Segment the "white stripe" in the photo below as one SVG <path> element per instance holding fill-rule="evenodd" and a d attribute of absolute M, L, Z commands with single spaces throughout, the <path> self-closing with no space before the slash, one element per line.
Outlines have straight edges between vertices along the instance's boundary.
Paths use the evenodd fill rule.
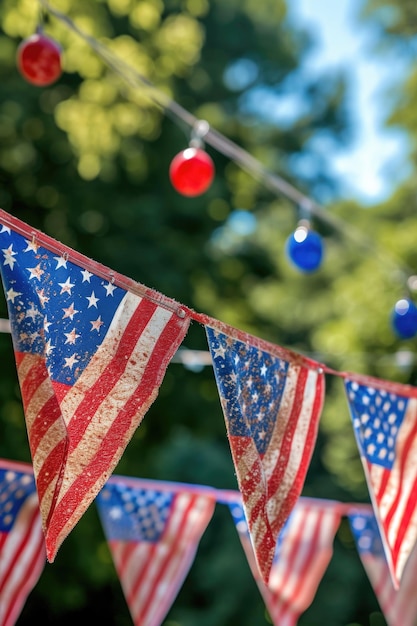
<path fill-rule="evenodd" d="M 37 387 L 25 409 L 25 414 L 26 424 L 29 436 L 34 424 L 37 419 L 40 412 L 46 403 L 53 397 L 55 393 L 49 378 L 47 378 Z M 20 377 L 21 385 L 24 385 L 25 379 Z"/>
<path fill-rule="evenodd" d="M 396 444 L 396 460 L 390 473 L 390 477 L 384 494 L 380 502 L 380 507 L 381 515 L 384 519 L 391 508 L 394 500 L 399 492 L 400 497 L 396 505 L 395 511 L 388 530 L 388 541 L 390 545 L 394 545 L 400 528 L 405 510 L 414 491 L 414 482 L 417 476 L 416 471 L 417 449 L 417 437 L 414 438 L 405 459 L 403 449 L 411 432 L 415 427 L 416 414 L 414 401 L 410 400 L 406 415 L 399 432 Z M 412 543 L 415 543 L 417 533 L 414 529 L 414 538 Z M 400 462 L 405 461 L 404 466 L 400 468 Z"/>
<path fill-rule="evenodd" d="M 150 592 L 153 596 L 155 583 L 168 552 L 172 550 L 172 546 L 178 542 L 181 537 L 184 511 L 188 505 L 191 498 L 191 494 L 180 494 L 176 499 L 174 510 L 171 514 L 162 541 L 158 543 L 152 562 L 146 567 L 146 576 L 144 580 L 144 584 L 140 587 L 132 605 L 132 611 L 135 616 L 139 615 L 141 608 L 147 602 Z"/>
<path fill-rule="evenodd" d="M 279 413 L 275 418 L 274 428 L 269 445 L 262 460 L 262 462 L 267 479 L 269 479 L 274 474 L 277 463 L 281 453 L 281 448 L 292 410 L 295 397 L 295 391 L 300 369 L 298 366 L 291 367 L 290 365 L 286 378 L 283 397 L 279 409 Z"/>
<path fill-rule="evenodd" d="M 153 348 L 164 330 L 173 313 L 158 307 L 140 336 L 123 373 L 111 391 L 111 395 L 106 396 L 96 411 L 78 445 L 68 457 L 66 465 L 66 470 L 59 495 L 58 504 L 65 495 L 77 478 L 86 471 L 85 469 L 90 463 L 101 446 L 103 437 L 116 419 L 126 403 L 132 396 L 134 391 L 140 383 L 149 361 L 152 356 Z M 74 387 L 78 388 L 79 384 L 84 385 L 85 381 L 82 374 Z M 68 402 L 66 410 L 73 411 Z M 65 396 L 64 401 L 71 395 L 71 391 Z M 88 365 L 86 372 L 90 369 Z"/>
<path fill-rule="evenodd" d="M 89 391 L 96 383 L 107 367 L 112 360 L 119 346 L 126 328 L 140 303 L 143 299 L 129 292 L 128 291 L 121 301 L 117 309 L 104 339 L 91 359 L 89 364 L 73 386 L 68 392 L 61 403 L 61 409 L 68 424 L 75 413 L 77 407 L 82 401 L 84 397 L 84 393 Z"/>
<path fill-rule="evenodd" d="M 28 538 L 7 580 L 0 595 L 0 623 L 4 626 L 12 626 L 16 620 L 26 598 L 36 582 L 43 568 L 46 559 L 43 552 L 40 558 L 34 564 L 32 570 L 27 569 L 44 541 L 39 514 L 33 524 Z M 36 493 L 27 498 L 20 511 L 17 519 L 5 542 L 0 561 L 0 581 L 4 582 L 3 579 L 8 568 L 21 548 L 27 529 L 27 524 L 34 511 L 38 509 L 38 502 Z M 6 613 L 17 589 L 19 589 L 14 608 L 7 622 L 4 621 Z"/>
<path fill-rule="evenodd" d="M 272 526 L 277 515 L 277 511 L 281 509 L 281 504 L 287 496 L 293 485 L 296 474 L 302 461 L 311 422 L 311 415 L 314 402 L 316 397 L 317 379 L 317 374 L 314 370 L 309 370 L 307 376 L 303 397 L 302 407 L 297 422 L 297 424 L 291 444 L 290 452 L 284 474 L 276 492 L 267 500 L 267 509 L 268 517 Z"/>
<path fill-rule="evenodd" d="M 198 546 L 199 539 L 204 531 L 213 511 L 214 505 L 213 501 L 203 497 L 196 499 L 188 514 L 181 531 L 175 542 L 176 548 L 174 554 L 166 564 L 160 581 L 147 611 L 146 621 L 141 622 L 149 626 L 159 626 L 169 610 L 193 562 Z"/>

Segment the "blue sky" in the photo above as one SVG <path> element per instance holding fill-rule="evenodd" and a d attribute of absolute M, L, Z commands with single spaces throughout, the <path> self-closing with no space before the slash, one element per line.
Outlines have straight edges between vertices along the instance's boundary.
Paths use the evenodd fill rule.
<path fill-rule="evenodd" d="M 404 73 L 404 65 L 401 59 L 392 56 L 388 58 L 375 51 L 371 29 L 356 19 L 363 0 L 289 0 L 290 9 L 298 23 L 312 27 L 316 33 L 318 45 L 309 62 L 312 71 L 318 68 L 348 67 L 351 77 L 351 89 L 350 110 L 355 126 L 355 141 L 335 157 L 333 163 L 334 171 L 341 181 L 344 196 L 353 196 L 365 203 L 372 204 L 388 197 L 396 183 L 407 174 L 407 140 L 399 131 L 383 129 L 383 123 L 389 100 L 388 87 L 392 87 L 393 78 Z"/>

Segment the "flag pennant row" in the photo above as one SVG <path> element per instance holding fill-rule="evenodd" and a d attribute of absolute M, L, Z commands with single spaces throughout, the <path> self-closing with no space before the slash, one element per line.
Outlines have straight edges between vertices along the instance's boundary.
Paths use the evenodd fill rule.
<path fill-rule="evenodd" d="M 230 509 L 248 562 L 274 626 L 295 626 L 301 615 L 313 602 L 316 592 L 333 554 L 333 542 L 340 523 L 342 508 L 338 502 L 300 498 L 291 513 L 279 535 L 270 575 L 269 581 L 266 585 L 259 574 L 243 508 L 239 503 L 230 503 Z"/>
<path fill-rule="evenodd" d="M 350 525 L 357 547 L 359 555 L 375 594 L 388 626 L 415 626 L 417 615 L 417 595 L 415 590 L 417 571 L 417 551 L 414 547 L 405 566 L 399 589 L 395 589 L 392 580 L 378 526 L 374 513 L 371 507 L 369 511 L 356 512 L 352 510 L 348 515 Z"/>
<path fill-rule="evenodd" d="M 238 483 L 256 561 L 264 583 L 268 583 L 278 537 L 301 494 L 315 444 L 325 391 L 324 372 L 344 378 L 353 427 L 393 584 L 398 589 L 407 561 L 417 540 L 417 468 L 414 461 L 417 454 L 417 388 L 359 375 L 335 372 L 313 360 L 243 332 L 203 314 L 196 313 L 173 300 L 103 266 L 34 229 L 0 209 L 0 272 L 6 297 L 45 542 L 47 559 L 52 563 L 59 548 L 108 479 L 157 394 L 167 367 L 186 335 L 191 319 L 200 322 L 205 328 Z"/>
<path fill-rule="evenodd" d="M 394 586 L 398 588 L 405 565 L 416 542 L 417 536 L 417 389 L 409 386 L 381 381 L 368 377 L 349 377 L 344 380 L 354 431 L 374 509 Z"/>
<path fill-rule="evenodd" d="M 323 402 L 325 385 L 323 371 L 318 363 L 312 361 L 224 325 L 213 327 L 206 325 L 206 331 L 233 460 L 257 563 L 263 579 L 267 584 L 275 551 L 277 537 L 300 495 L 315 444 Z"/>
<path fill-rule="evenodd" d="M 265 583 L 258 566 L 240 493 L 214 489 L 204 486 L 112 476 L 96 498 L 99 515 L 122 589 L 135 626 L 161 626 L 175 599 L 194 561 L 200 540 L 212 518 L 217 501 L 228 505 L 250 567 L 274 626 L 296 626 L 301 615 L 311 604 L 332 556 L 334 539 L 342 516 L 347 515 L 361 560 L 389 626 L 414 626 L 417 619 L 417 597 L 415 593 L 415 582 L 417 574 L 417 546 L 406 563 L 399 589 L 394 588 L 375 516 L 371 506 L 349 504 L 328 500 L 300 497 L 279 533 L 269 581 Z M 0 626 L 14 626 L 26 600 L 42 573 L 47 559 L 32 465 L 0 459 Z"/>
<path fill-rule="evenodd" d="M 0 460 L 0 626 L 13 626 L 18 618 L 28 595 L 36 584 L 44 568 L 46 561 L 45 547 L 35 483 L 31 465 L 19 464 L 4 460 Z"/>
<path fill-rule="evenodd" d="M 113 471 L 140 422 L 156 397 L 167 366 L 186 334 L 190 319 L 172 300 L 119 275 L 115 276 L 111 271 L 41 233 L 33 234 L 30 227 L 0 210 L 1 274 L 8 307 L 16 362 L 40 507 L 48 560 L 52 563 L 62 542 L 73 528 Z M 124 280 L 129 288 L 119 286 Z"/>
<path fill-rule="evenodd" d="M 175 599 L 194 560 L 199 542 L 213 514 L 216 501 L 213 496 L 187 490 L 174 492 L 168 488 L 151 489 L 138 479 L 128 483 L 113 477 L 99 494 L 96 501 L 103 527 L 124 594 L 135 626 L 160 626 Z"/>

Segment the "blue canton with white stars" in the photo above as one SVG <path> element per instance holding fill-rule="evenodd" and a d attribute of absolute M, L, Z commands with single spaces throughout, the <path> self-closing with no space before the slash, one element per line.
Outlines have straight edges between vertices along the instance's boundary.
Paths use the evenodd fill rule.
<path fill-rule="evenodd" d="M 210 349 L 213 361 L 216 379 L 224 411 L 227 416 L 229 435 L 234 436 L 253 437 L 259 455 L 265 454 L 271 438 L 283 395 L 289 363 L 255 347 L 234 339 L 207 326 L 206 330 Z"/>
<path fill-rule="evenodd" d="M 21 508 L 28 496 L 35 492 L 36 488 L 34 479 L 32 475 L 8 469 L 0 468 L 0 532 L 6 533 L 10 531 Z"/>
<path fill-rule="evenodd" d="M 173 492 L 134 488 L 128 485 L 111 483 L 109 482 L 99 494 L 96 501 L 105 532 L 108 540 L 137 541 L 158 542 L 162 535 L 169 517 L 174 496 Z"/>
<path fill-rule="evenodd" d="M 369 463 L 379 465 L 390 471 L 395 461 L 395 454 L 396 440 L 407 410 L 408 398 L 375 388 L 359 384 L 354 381 L 347 380 L 345 384 L 355 432 L 360 449 Z"/>
<path fill-rule="evenodd" d="M 371 514 L 354 513 L 349 515 L 349 523 L 359 551 L 362 554 L 370 553 L 375 556 L 385 558 L 385 555 L 382 541 L 375 516 Z"/>
<path fill-rule="evenodd" d="M 50 376 L 53 380 L 69 385 L 73 384 L 85 368 L 103 340 L 119 303 L 125 294 L 124 290 L 69 261 L 67 256 L 54 253 L 2 225 L 0 231 L 1 271 L 7 302 L 15 350 L 44 355 Z"/>

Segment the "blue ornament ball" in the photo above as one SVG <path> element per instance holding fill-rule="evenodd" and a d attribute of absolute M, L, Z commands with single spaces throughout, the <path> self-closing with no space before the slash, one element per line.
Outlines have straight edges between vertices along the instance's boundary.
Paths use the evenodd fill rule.
<path fill-rule="evenodd" d="M 288 238 L 286 244 L 286 251 L 289 258 L 297 268 L 304 272 L 312 272 L 318 269 L 321 264 L 323 256 L 323 245 L 321 237 L 315 232 L 304 226 L 299 226 Z"/>
<path fill-rule="evenodd" d="M 392 312 L 391 320 L 394 331 L 401 339 L 410 339 L 417 335 L 417 306 L 409 299 L 405 298 L 397 301 Z"/>

